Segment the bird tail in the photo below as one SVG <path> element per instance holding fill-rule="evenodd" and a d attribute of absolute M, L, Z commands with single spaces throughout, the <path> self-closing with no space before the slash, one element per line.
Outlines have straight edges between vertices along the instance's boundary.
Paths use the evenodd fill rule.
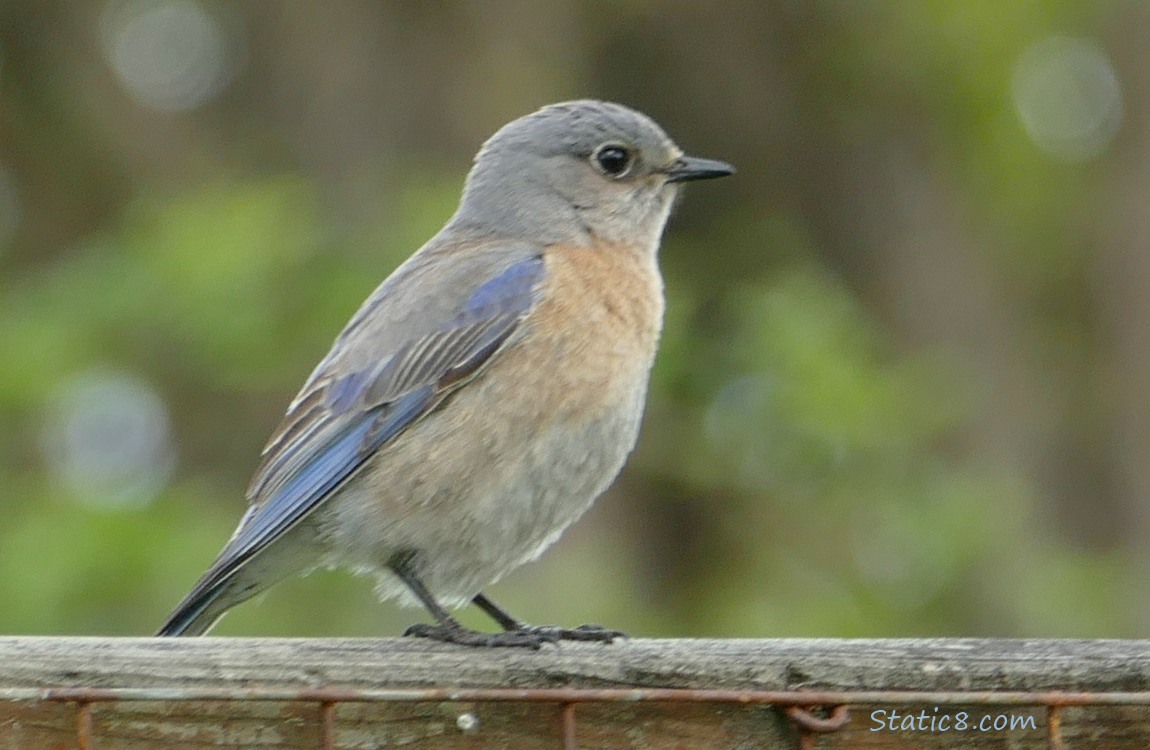
<path fill-rule="evenodd" d="M 258 594 L 279 581 L 298 571 L 297 557 L 291 548 L 279 549 L 274 547 L 257 556 L 237 563 L 233 557 L 223 554 L 201 578 L 178 605 L 159 630 L 156 636 L 198 636 L 207 633 L 228 610 Z"/>
<path fill-rule="evenodd" d="M 155 635 L 162 637 L 177 636 L 199 636 L 208 632 L 224 614 L 232 602 L 226 604 L 222 602 L 226 582 L 213 586 L 203 587 L 199 584 L 180 603 Z"/>
<path fill-rule="evenodd" d="M 284 571 L 278 571 L 275 576 L 250 567 L 250 559 L 245 565 L 234 565 L 229 557 L 221 557 L 201 578 L 178 605 L 159 630 L 156 636 L 199 636 L 209 631 L 227 611 L 236 605 L 254 596 L 284 576 Z"/>
<path fill-rule="evenodd" d="M 178 605 L 159 630 L 156 636 L 198 636 L 207 633 L 225 613 L 233 607 L 253 597 L 284 578 L 304 570 L 299 561 L 310 559 L 293 545 L 275 544 L 252 556 L 231 555 L 228 546 Z"/>

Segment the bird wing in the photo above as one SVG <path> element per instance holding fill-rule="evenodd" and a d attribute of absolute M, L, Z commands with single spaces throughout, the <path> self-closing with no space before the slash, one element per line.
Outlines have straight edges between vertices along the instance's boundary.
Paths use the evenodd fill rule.
<path fill-rule="evenodd" d="M 536 254 L 514 260 L 475 285 L 456 313 L 430 328 L 424 320 L 424 334 L 398 340 L 392 352 L 377 352 L 366 365 L 346 371 L 339 356 L 339 343 L 313 374 L 270 439 L 249 490 L 252 505 L 218 558 L 169 619 L 170 625 L 196 617 L 214 599 L 221 585 L 247 562 L 319 506 L 362 467 L 369 457 L 434 409 L 496 357 L 538 301 L 544 266 L 542 257 Z M 386 283 L 357 315 L 352 325 L 371 318 L 370 305 L 385 303 L 389 289 Z"/>

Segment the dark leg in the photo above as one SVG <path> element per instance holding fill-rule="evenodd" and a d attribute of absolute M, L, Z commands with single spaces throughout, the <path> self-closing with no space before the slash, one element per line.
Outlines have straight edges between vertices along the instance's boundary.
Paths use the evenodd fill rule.
<path fill-rule="evenodd" d="M 475 596 L 472 601 L 477 606 L 485 613 L 497 622 L 503 629 L 508 631 L 521 629 L 527 625 L 519 620 L 495 603 L 485 595 L 481 593 Z"/>
<path fill-rule="evenodd" d="M 394 556 L 390 568 L 409 588 L 433 616 L 438 624 L 419 623 L 411 626 L 404 632 L 404 636 L 420 637 L 463 645 L 485 647 L 522 647 L 536 649 L 549 642 L 554 642 L 558 639 L 543 633 L 535 633 L 518 629 L 510 630 L 500 633 L 486 633 L 465 628 L 441 606 L 412 571 L 413 554 L 408 553 Z"/>
<path fill-rule="evenodd" d="M 555 626 L 531 626 L 519 620 L 495 603 L 481 592 L 473 598 L 472 602 L 493 619 L 508 633 L 535 634 L 551 641 L 564 640 L 610 642 L 617 638 L 625 638 L 626 634 L 620 631 L 607 629 L 600 625 L 586 624 L 572 629 Z"/>

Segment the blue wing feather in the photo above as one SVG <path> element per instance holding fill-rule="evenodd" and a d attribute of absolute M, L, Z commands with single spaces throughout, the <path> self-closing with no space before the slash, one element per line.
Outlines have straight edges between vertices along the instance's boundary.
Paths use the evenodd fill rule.
<path fill-rule="evenodd" d="M 464 314 L 480 315 L 505 311 L 509 308 L 513 310 L 521 310 L 524 303 L 531 298 L 542 276 L 542 262 L 540 258 L 532 258 L 531 260 L 514 264 L 504 272 L 478 287 L 471 295 L 464 307 Z"/>
<path fill-rule="evenodd" d="M 534 257 L 516 263 L 475 289 L 456 316 L 431 334 L 402 346 L 380 369 L 351 373 L 329 381 L 320 413 L 325 423 L 345 423 L 342 431 L 325 437 L 323 445 L 311 445 L 306 438 L 294 449 L 308 456 L 290 476 L 282 478 L 277 490 L 265 500 L 228 546 L 239 551 L 261 547 L 313 509 L 372 454 L 429 411 L 443 396 L 441 388 L 467 378 L 494 353 L 535 302 L 535 291 L 543 275 L 543 259 Z"/>
<path fill-rule="evenodd" d="M 426 385 L 401 397 L 393 403 L 365 414 L 325 447 L 275 493 L 242 528 L 229 545 L 239 550 L 258 549 L 309 512 L 317 500 L 326 497 L 349 477 L 369 456 L 422 415 L 435 399 L 434 386 Z"/>
<path fill-rule="evenodd" d="M 442 402 L 495 355 L 534 306 L 544 271 L 542 258 L 535 256 L 514 263 L 474 289 L 456 315 L 425 336 L 408 341 L 374 367 L 335 376 L 321 372 L 309 382 L 312 389 L 299 395 L 266 449 L 264 460 L 252 484 L 252 507 L 216 562 L 177 609 L 160 633 L 177 634 L 209 606 L 228 579 L 252 557 L 314 510 L 362 467 L 367 459 Z"/>

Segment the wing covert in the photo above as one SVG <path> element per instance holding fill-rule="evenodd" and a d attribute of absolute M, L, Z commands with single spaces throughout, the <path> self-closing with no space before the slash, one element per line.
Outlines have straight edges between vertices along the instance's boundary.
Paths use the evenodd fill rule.
<path fill-rule="evenodd" d="M 514 263 L 475 288 L 456 315 L 428 333 L 407 341 L 369 367 L 350 372 L 339 372 L 339 359 L 330 356 L 308 382 L 269 441 L 248 493 L 253 503 L 228 545 L 188 599 L 214 588 L 257 553 L 305 517 L 359 470 L 368 458 L 440 404 L 495 356 L 535 305 L 544 272 L 542 257 L 532 256 Z"/>

